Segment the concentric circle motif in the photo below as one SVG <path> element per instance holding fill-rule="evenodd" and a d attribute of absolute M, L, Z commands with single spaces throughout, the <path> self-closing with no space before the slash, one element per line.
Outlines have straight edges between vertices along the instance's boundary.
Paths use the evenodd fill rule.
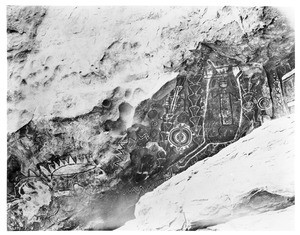
<path fill-rule="evenodd" d="M 171 129 L 169 136 L 169 141 L 171 145 L 177 148 L 177 150 L 182 150 L 188 147 L 192 140 L 192 133 L 188 125 L 182 123 Z"/>
<path fill-rule="evenodd" d="M 258 101 L 258 107 L 263 110 L 270 108 L 271 103 L 269 98 L 265 97 L 261 97 Z"/>
<path fill-rule="evenodd" d="M 244 97 L 243 108 L 247 111 L 252 111 L 253 107 L 254 107 L 253 96 L 250 94 L 246 94 Z"/>

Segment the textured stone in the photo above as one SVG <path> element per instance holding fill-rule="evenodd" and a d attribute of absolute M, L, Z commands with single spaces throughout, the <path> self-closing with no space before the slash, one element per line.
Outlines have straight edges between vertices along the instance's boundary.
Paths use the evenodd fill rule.
<path fill-rule="evenodd" d="M 46 185 L 40 193 L 52 196 L 50 203 L 37 200 L 37 208 L 23 207 L 9 226 L 9 230 L 28 230 L 113 229 L 133 218 L 134 207 L 140 196 L 152 190 L 171 177 L 187 169 L 195 163 L 213 155 L 266 122 L 293 112 L 294 88 L 294 31 L 284 16 L 277 9 L 269 7 L 32 7 L 9 6 L 7 10 L 8 60 L 8 90 L 7 95 L 8 111 L 8 195 L 9 213 L 17 212 L 13 202 L 20 200 L 26 204 L 20 192 L 33 180 L 39 185 Z M 34 211 L 38 220 L 34 221 L 26 208 Z"/>
<path fill-rule="evenodd" d="M 247 216 L 235 219 L 232 220 L 226 223 L 210 227 L 209 230 L 220 231 L 227 231 L 231 230 L 240 231 L 289 231 L 294 230 L 295 226 L 295 206 L 291 206 L 281 210 L 274 211 L 270 211 L 265 213 L 254 215 Z"/>
<path fill-rule="evenodd" d="M 136 219 L 127 223 L 119 229 L 142 230 L 191 230 L 213 226 L 222 230 L 222 226 L 233 224 L 232 229 L 243 230 L 243 222 L 248 220 L 242 216 L 252 216 L 248 222 L 256 219 L 254 215 L 259 214 L 257 218 L 263 218 L 268 216 L 260 213 L 284 209 L 294 204 L 294 173 L 293 169 L 294 153 L 294 116 L 290 116 L 268 122 L 241 139 L 222 150 L 212 157 L 195 164 L 187 170 L 175 176 L 152 191 L 142 196 L 136 205 L 135 214 Z M 272 228 L 273 221 L 266 220 L 270 223 L 267 228 Z M 285 229 L 285 218 L 281 223 Z M 236 218 L 235 222 L 226 223 Z M 241 227 L 238 226 L 241 219 Z M 218 225 L 224 222 L 226 225 Z"/>

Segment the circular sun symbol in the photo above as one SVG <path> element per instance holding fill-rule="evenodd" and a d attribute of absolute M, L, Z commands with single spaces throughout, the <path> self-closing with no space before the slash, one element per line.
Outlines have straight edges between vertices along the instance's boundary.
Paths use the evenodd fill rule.
<path fill-rule="evenodd" d="M 169 141 L 171 145 L 175 147 L 179 150 L 182 150 L 188 147 L 192 141 L 192 133 L 188 125 L 182 123 L 172 129 L 171 130 L 169 136 Z"/>

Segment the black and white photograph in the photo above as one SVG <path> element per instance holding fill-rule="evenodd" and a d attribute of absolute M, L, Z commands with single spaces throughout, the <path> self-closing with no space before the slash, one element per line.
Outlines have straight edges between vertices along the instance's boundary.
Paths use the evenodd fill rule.
<path fill-rule="evenodd" d="M 293 6 L 277 6 L 273 4 L 259 5 L 249 2 L 247 6 L 233 4 L 213 5 L 200 1 L 178 5 L 169 1 L 166 5 L 131 4 L 102 5 L 100 1 L 90 5 L 69 4 L 51 5 L 51 0 L 42 4 L 5 4 L 5 30 L 1 32 L 5 49 L 2 80 L 8 84 L 2 86 L 4 114 L 7 121 L 2 122 L 4 140 L 2 158 L 4 208 L 6 231 L 115 231 L 119 232 L 146 231 L 295 231 L 296 132 L 295 97 L 295 10 Z"/>

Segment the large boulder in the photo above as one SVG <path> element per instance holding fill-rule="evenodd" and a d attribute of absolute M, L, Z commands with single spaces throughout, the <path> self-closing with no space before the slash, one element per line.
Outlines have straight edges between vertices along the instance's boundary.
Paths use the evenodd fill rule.
<path fill-rule="evenodd" d="M 269 122 L 255 130 L 250 134 L 222 150 L 212 157 L 197 163 L 184 172 L 180 173 L 157 188 L 141 197 L 136 205 L 135 214 L 136 219 L 128 222 L 119 229 L 142 230 L 193 230 L 212 226 L 217 230 L 229 229 L 238 230 L 248 229 L 252 221 L 267 219 L 267 222 L 261 221 L 261 227 L 256 223 L 256 230 L 265 228 L 272 229 L 273 221 L 268 218 L 269 214 L 282 218 L 279 211 L 294 205 L 294 130 L 294 120 L 293 115 Z M 285 222 L 292 226 L 290 221 L 284 221 L 293 218 L 293 210 L 289 210 L 282 213 L 290 216 L 281 222 L 282 228 L 286 228 Z M 248 227 L 244 224 L 248 222 Z"/>
<path fill-rule="evenodd" d="M 283 231 L 294 230 L 295 226 L 295 206 L 291 206 L 284 209 L 273 211 L 271 211 L 259 214 L 251 215 L 246 216 L 231 220 L 225 223 L 219 224 L 206 229 L 217 231 L 227 231 L 231 230 L 240 231 Z"/>

